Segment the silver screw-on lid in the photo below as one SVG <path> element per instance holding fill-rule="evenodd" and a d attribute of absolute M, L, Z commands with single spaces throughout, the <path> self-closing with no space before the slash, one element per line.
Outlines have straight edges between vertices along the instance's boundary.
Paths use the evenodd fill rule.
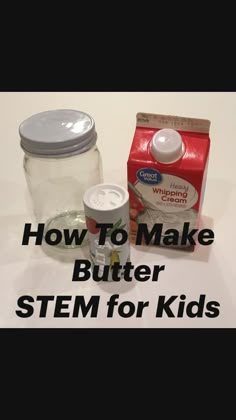
<path fill-rule="evenodd" d="M 64 156 L 70 156 L 82 153 L 90 149 L 96 142 L 97 138 L 97 134 L 95 130 L 95 122 L 91 116 L 81 111 L 65 109 L 59 109 L 39 113 L 32 116 L 27 119 L 20 124 L 19 131 L 21 139 L 21 146 L 23 150 L 29 153 L 40 157 L 51 158 L 53 157 L 58 158 Z"/>

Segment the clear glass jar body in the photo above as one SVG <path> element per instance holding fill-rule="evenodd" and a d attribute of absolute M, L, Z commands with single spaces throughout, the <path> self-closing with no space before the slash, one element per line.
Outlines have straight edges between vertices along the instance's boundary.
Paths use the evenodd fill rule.
<path fill-rule="evenodd" d="M 65 229 L 71 230 L 76 229 L 80 230 L 86 228 L 83 204 L 83 196 L 85 191 L 90 187 L 96 184 L 103 182 L 102 175 L 102 164 L 100 152 L 95 144 L 92 148 L 83 153 L 67 157 L 49 158 L 51 157 L 39 157 L 25 152 L 24 159 L 24 171 L 30 194 L 34 212 L 37 223 L 45 223 L 44 236 L 48 229 L 57 229 L 61 231 Z M 60 247 L 67 247 L 62 239 Z M 74 247 L 74 244 L 68 247 Z"/>

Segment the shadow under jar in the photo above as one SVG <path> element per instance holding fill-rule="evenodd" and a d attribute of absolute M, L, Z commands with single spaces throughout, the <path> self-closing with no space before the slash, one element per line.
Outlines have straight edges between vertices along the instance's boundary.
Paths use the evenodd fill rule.
<path fill-rule="evenodd" d="M 62 231 L 62 240 L 57 246 L 63 248 L 72 248 L 77 247 L 74 240 L 71 245 L 65 245 L 63 229 L 69 229 L 70 234 L 75 229 L 80 231 L 86 227 L 83 204 L 83 195 L 88 188 L 103 181 L 102 174 L 102 163 L 100 154 L 96 145 L 97 137 L 94 119 L 89 115 L 78 110 L 59 109 L 39 113 L 32 116 L 21 123 L 19 130 L 21 141 L 21 146 L 24 151 L 24 169 L 37 223 L 45 223 L 44 236 L 48 230 L 55 229 Z M 83 240 L 82 245 L 87 243 Z M 53 240 L 53 233 L 50 238 Z"/>

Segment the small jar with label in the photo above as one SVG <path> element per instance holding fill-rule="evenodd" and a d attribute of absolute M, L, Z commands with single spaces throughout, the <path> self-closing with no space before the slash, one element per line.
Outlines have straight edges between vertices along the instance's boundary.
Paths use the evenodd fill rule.
<path fill-rule="evenodd" d="M 44 236 L 48 230 L 55 229 L 62 231 L 67 228 L 70 232 L 76 229 L 80 231 L 86 227 L 83 204 L 83 196 L 85 191 L 92 186 L 102 182 L 102 164 L 100 155 L 97 145 L 97 135 L 93 118 L 86 113 L 76 110 L 60 109 L 43 112 L 32 116 L 21 123 L 19 130 L 21 141 L 21 146 L 24 151 L 24 169 L 37 223 L 45 223 Z M 65 244 L 64 238 L 58 246 L 67 248 L 76 247 L 75 240 L 71 245 Z"/>
<path fill-rule="evenodd" d="M 124 275 L 124 267 L 130 260 L 129 225 L 129 195 L 127 190 L 119 185 L 103 183 L 92 187 L 85 192 L 84 197 L 84 206 L 88 231 L 90 257 L 93 275 L 98 278 L 110 281 L 114 280 L 119 281 Z M 101 231 L 101 223 L 105 230 Z"/>

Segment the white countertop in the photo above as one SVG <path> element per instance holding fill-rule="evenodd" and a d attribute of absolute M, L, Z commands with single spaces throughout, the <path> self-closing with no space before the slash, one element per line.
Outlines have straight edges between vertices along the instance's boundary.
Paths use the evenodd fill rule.
<path fill-rule="evenodd" d="M 75 93 L 0 93 L 1 160 L 0 171 L 1 196 L 0 217 L 1 240 L 0 261 L 1 278 L 0 287 L 0 327 L 190 327 L 236 327 L 236 268 L 234 264 L 236 229 L 235 217 L 236 209 L 236 117 L 236 93 Z M 32 243 L 28 246 L 21 246 L 23 232 L 25 223 L 31 223 L 33 219 L 22 165 L 23 153 L 19 144 L 18 127 L 21 122 L 32 114 L 55 108 L 64 108 L 77 109 L 87 112 L 94 117 L 98 134 L 98 146 L 102 155 L 104 177 L 104 181 L 127 186 L 126 165 L 136 123 L 136 115 L 138 111 L 211 119 L 210 135 L 211 139 L 210 157 L 202 217 L 204 227 L 212 229 L 215 234 L 215 240 L 212 246 L 198 246 L 193 253 L 154 247 L 131 247 L 131 260 L 134 265 L 147 264 L 152 268 L 154 264 L 165 265 L 165 271 L 161 273 L 158 282 L 140 282 L 136 281 L 115 283 L 96 283 L 91 279 L 85 282 L 72 282 L 74 260 L 80 258 L 82 251 L 75 251 L 61 258 L 52 248 L 48 256 L 42 248 Z M 83 295 L 87 302 L 92 295 L 100 296 L 97 318 L 71 318 L 53 318 L 54 302 L 49 303 L 47 316 L 39 319 L 39 302 L 34 303 L 34 314 L 29 318 L 20 318 L 16 315 L 17 301 L 21 295 L 29 295 L 35 298 L 40 295 L 67 296 Z M 201 294 L 206 294 L 206 302 L 214 300 L 220 303 L 220 315 L 215 318 L 189 318 L 185 315 L 181 318 L 155 317 L 156 307 L 159 295 L 171 296 L 185 294 L 187 302 L 198 300 Z M 149 306 L 144 310 L 142 318 L 123 318 L 119 316 L 116 307 L 113 318 L 107 318 L 107 302 L 112 294 L 119 294 L 119 302 L 130 301 L 137 305 L 138 301 L 149 301 Z M 72 298 L 69 308 L 74 307 Z M 173 310 L 178 306 L 173 304 Z"/>

